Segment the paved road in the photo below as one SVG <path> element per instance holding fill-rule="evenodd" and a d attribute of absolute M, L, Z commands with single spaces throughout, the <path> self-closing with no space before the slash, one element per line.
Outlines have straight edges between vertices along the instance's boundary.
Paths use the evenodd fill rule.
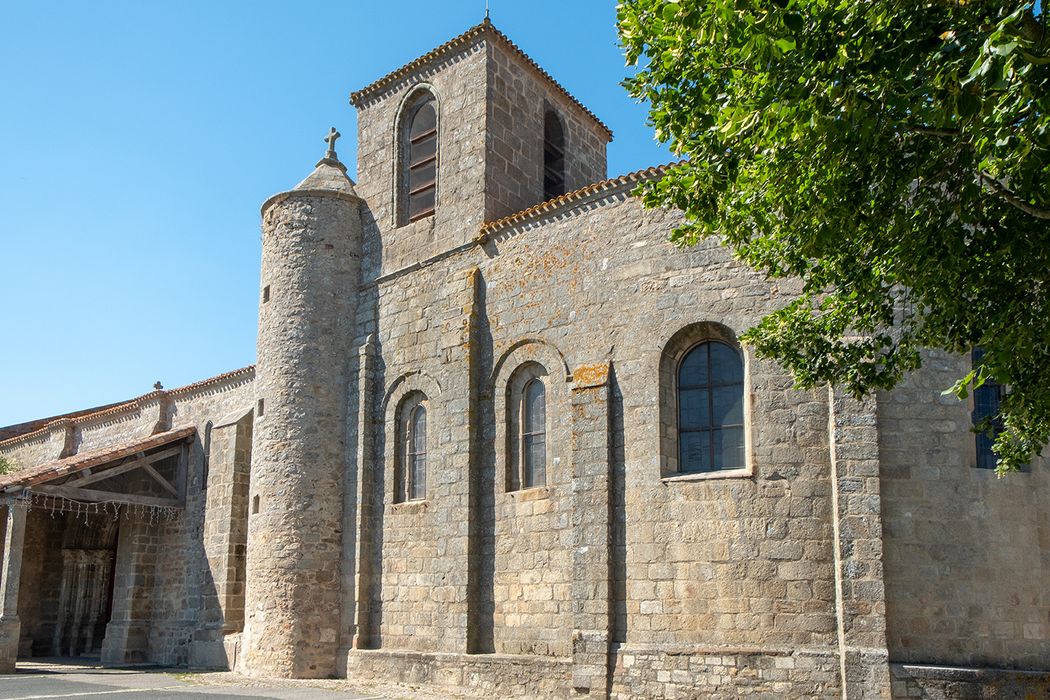
<path fill-rule="evenodd" d="M 0 700 L 32 700 L 85 698 L 91 700 L 211 700 L 217 698 L 270 698 L 280 700 L 391 700 L 395 696 L 370 693 L 367 689 L 355 691 L 345 682 L 264 682 L 236 677 L 232 674 L 184 674 L 176 670 L 144 669 L 104 669 L 90 666 L 19 662 L 17 674 L 0 676 Z"/>

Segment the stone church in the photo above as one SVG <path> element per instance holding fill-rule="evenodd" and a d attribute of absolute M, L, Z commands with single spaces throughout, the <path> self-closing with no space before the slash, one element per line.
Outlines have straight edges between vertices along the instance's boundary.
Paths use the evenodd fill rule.
<path fill-rule="evenodd" d="M 998 393 L 970 405 L 940 395 L 971 359 L 934 353 L 899 389 L 858 402 L 833 389 L 796 390 L 784 370 L 741 347 L 736 336 L 793 295 L 793 285 L 749 272 L 713 239 L 683 250 L 667 243 L 680 212 L 644 209 L 632 191 L 664 173 L 667 165 L 609 179 L 605 170 L 610 129 L 487 20 L 351 95 L 358 117 L 356 184 L 338 158 L 334 139 L 308 178 L 263 203 L 257 364 L 174 390 L 161 387 L 133 400 L 0 429 L 0 454 L 17 469 L 0 477 L 3 567 L 0 579 L 0 672 L 35 656 L 101 657 L 102 663 L 228 668 L 259 676 L 376 679 L 473 690 L 489 696 L 889 698 L 1045 692 L 1050 685 L 1050 487 L 1046 460 L 998 481 L 984 439 L 969 431 L 974 415 Z"/>

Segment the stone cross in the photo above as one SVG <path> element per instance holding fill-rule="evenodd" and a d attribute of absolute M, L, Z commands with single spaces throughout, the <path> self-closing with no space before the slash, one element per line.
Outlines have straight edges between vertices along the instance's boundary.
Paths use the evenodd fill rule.
<path fill-rule="evenodd" d="M 328 145 L 328 149 L 325 155 L 326 158 L 336 158 L 335 145 L 336 140 L 341 137 L 341 134 L 337 131 L 335 127 L 332 127 L 328 135 L 323 139 Z"/>
<path fill-rule="evenodd" d="M 163 390 L 163 386 L 161 382 L 157 381 L 154 385 L 155 386 L 153 388 L 157 391 L 161 391 Z"/>

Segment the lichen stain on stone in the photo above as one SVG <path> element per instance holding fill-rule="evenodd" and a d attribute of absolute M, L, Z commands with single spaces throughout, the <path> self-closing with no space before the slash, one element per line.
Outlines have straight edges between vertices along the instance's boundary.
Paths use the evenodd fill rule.
<path fill-rule="evenodd" d="M 582 365 L 573 370 L 573 381 L 577 388 L 584 388 L 601 386 L 607 384 L 610 365 L 606 362 Z"/>

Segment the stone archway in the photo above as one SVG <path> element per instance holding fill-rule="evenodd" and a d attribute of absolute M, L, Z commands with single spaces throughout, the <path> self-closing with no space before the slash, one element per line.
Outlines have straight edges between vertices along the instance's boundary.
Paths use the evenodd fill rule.
<path fill-rule="evenodd" d="M 106 627 L 112 612 L 113 585 L 119 520 L 109 516 L 95 516 L 78 520 L 67 515 L 61 550 L 61 573 L 59 594 L 50 655 L 75 657 L 100 655 Z"/>

